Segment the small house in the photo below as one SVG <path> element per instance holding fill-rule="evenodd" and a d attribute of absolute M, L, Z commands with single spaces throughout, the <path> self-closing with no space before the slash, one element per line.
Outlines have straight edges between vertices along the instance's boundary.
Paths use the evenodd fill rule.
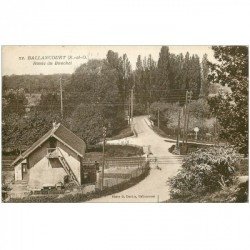
<path fill-rule="evenodd" d="M 38 140 L 15 160 L 12 164 L 14 166 L 15 174 L 15 182 L 19 181 L 26 182 L 30 190 L 40 190 L 45 187 L 52 187 L 59 184 L 63 184 L 68 181 L 73 181 L 76 185 L 80 185 L 84 182 L 83 177 L 82 161 L 84 157 L 86 149 L 86 145 L 84 141 L 77 136 L 63 125 L 54 123 L 53 128 Z"/>

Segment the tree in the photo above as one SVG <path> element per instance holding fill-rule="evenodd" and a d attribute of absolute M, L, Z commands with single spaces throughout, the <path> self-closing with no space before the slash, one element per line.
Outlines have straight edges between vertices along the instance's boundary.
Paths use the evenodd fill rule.
<path fill-rule="evenodd" d="M 194 95 L 198 96 L 200 91 L 201 79 L 201 70 L 199 61 L 199 57 L 196 55 L 192 55 L 191 58 L 188 52 L 187 52 L 185 56 L 183 65 L 182 82 L 183 87 L 181 88 L 192 91 Z"/>
<path fill-rule="evenodd" d="M 209 82 L 208 80 L 209 68 L 207 56 L 207 54 L 204 54 L 202 59 L 202 63 L 201 80 L 201 84 L 200 97 L 205 98 L 207 98 L 209 93 Z"/>
<path fill-rule="evenodd" d="M 40 74 L 38 75 L 17 75 L 3 76 L 2 79 L 3 90 L 14 89 L 24 89 L 26 94 L 27 93 L 31 94 L 34 93 L 39 93 L 43 92 L 48 93 L 52 91 L 54 91 L 52 92 L 58 91 L 59 80 L 61 76 L 63 79 L 63 85 L 66 85 L 70 83 L 71 74 L 60 74 L 46 75 Z"/>
<path fill-rule="evenodd" d="M 189 110 L 190 114 L 194 116 L 196 119 L 201 120 L 205 118 L 209 118 L 210 116 L 210 108 L 207 101 L 203 99 L 199 99 L 197 100 L 191 101 L 189 105 Z"/>
<path fill-rule="evenodd" d="M 184 58 L 183 63 L 183 67 L 182 72 L 183 70 L 182 77 L 182 81 L 183 89 L 187 89 L 189 90 L 190 79 L 189 81 L 190 74 L 190 57 L 189 52 L 187 52 Z"/>
<path fill-rule="evenodd" d="M 155 101 L 153 92 L 157 92 L 157 83 L 156 85 L 157 77 L 157 66 L 156 62 L 155 62 L 150 54 L 147 60 L 147 64 L 148 82 L 148 102 L 151 103 L 154 101 Z"/>
<path fill-rule="evenodd" d="M 123 108 L 123 104 L 120 100 L 121 90 L 123 88 L 119 81 L 121 72 L 116 69 L 120 65 L 115 64 L 119 61 L 115 53 L 109 52 L 109 58 L 106 60 L 91 60 L 77 68 L 75 72 L 72 76 L 71 84 L 67 85 L 65 93 L 67 93 L 65 104 L 67 110 L 66 115 L 66 122 L 73 131 L 89 143 L 95 143 L 102 138 L 102 127 L 104 126 L 108 127 L 108 134 L 110 135 L 125 127 L 125 122 Z"/>
<path fill-rule="evenodd" d="M 132 83 L 132 74 L 131 65 L 129 60 L 126 54 L 125 54 L 121 57 L 119 57 L 118 53 L 114 52 L 110 49 L 107 54 L 106 61 L 108 63 L 106 63 L 109 68 L 109 69 L 114 71 L 117 77 L 116 83 L 121 101 L 122 105 L 120 107 L 120 112 L 124 112 L 126 104 L 126 103 Z"/>
<path fill-rule="evenodd" d="M 238 147 L 240 153 L 247 155 L 248 153 L 248 47 L 244 46 L 213 46 L 214 55 L 218 62 L 214 64 L 210 63 L 211 73 L 208 78 L 213 82 L 221 84 L 223 86 L 227 86 L 231 88 L 231 93 L 221 93 L 209 99 L 209 103 L 213 112 L 216 116 L 221 126 L 220 137 L 225 139 L 229 142 Z"/>
<path fill-rule="evenodd" d="M 170 58 L 169 47 L 167 46 L 162 46 L 161 50 L 159 54 L 159 58 L 157 67 L 158 81 L 158 86 L 159 90 L 164 90 L 168 91 L 169 90 L 170 78 L 169 80 L 170 66 Z M 163 93 L 161 91 L 158 96 L 160 97 L 164 97 Z"/>
<path fill-rule="evenodd" d="M 39 112 L 34 110 L 30 112 L 27 116 L 18 116 L 15 114 L 10 114 L 5 120 L 2 128 L 3 132 L 3 151 L 23 150 L 29 147 L 37 140 L 52 128 L 53 121 L 57 121 L 60 119 L 57 114 L 51 113 L 46 113 L 39 111 Z"/>
<path fill-rule="evenodd" d="M 137 102 L 142 103 L 143 101 L 142 102 L 143 95 L 141 91 L 144 91 L 143 84 L 143 67 L 141 57 L 142 56 L 138 55 L 136 63 L 135 76 L 134 75 L 135 79 L 134 85 L 135 89 L 135 97 Z"/>
<path fill-rule="evenodd" d="M 81 103 L 81 104 L 77 106 L 72 115 L 67 121 L 71 130 L 80 137 L 88 144 L 94 144 L 98 142 L 102 137 L 102 133 L 103 127 L 105 123 L 102 114 L 102 107 L 99 105 L 88 105 Z"/>
<path fill-rule="evenodd" d="M 201 83 L 201 67 L 198 55 L 193 55 L 191 60 L 192 66 L 191 75 L 190 90 L 194 92 L 193 93 L 195 97 L 195 99 L 197 99 L 200 93 Z"/>
<path fill-rule="evenodd" d="M 3 94 L 3 116 L 4 120 L 7 115 L 15 113 L 17 115 L 23 115 L 25 112 L 25 108 L 28 102 L 28 101 L 25 96 L 25 92 L 24 89 L 8 89 L 10 90 L 6 90 Z"/>
<path fill-rule="evenodd" d="M 134 108 L 140 107 L 140 114 L 143 109 L 146 114 L 147 106 L 155 100 L 156 100 L 155 95 L 156 92 L 157 94 L 158 87 L 156 77 L 157 76 L 156 71 L 156 63 L 150 54 L 148 58 L 146 57 L 145 56 L 142 62 L 141 57 L 142 56 L 138 55 L 136 64 L 135 77 L 135 97 L 136 105 L 138 105 Z"/>
<path fill-rule="evenodd" d="M 41 99 L 37 107 L 37 109 L 43 112 L 51 112 L 59 114 L 60 112 L 60 98 L 59 93 L 46 93 L 48 94 L 43 94 L 41 95 Z"/>
<path fill-rule="evenodd" d="M 124 103 L 128 99 L 131 87 L 132 87 L 132 70 L 130 62 L 126 54 L 123 54 L 122 61 L 122 69 L 123 69 L 122 73 L 123 77 L 123 92 L 122 94 Z"/>
<path fill-rule="evenodd" d="M 160 126 L 164 131 L 164 128 L 171 128 L 175 129 L 177 128 L 178 120 L 178 113 L 180 108 L 178 104 L 179 103 L 167 103 L 159 102 L 155 102 L 151 104 L 150 109 L 150 117 L 154 122 L 156 126 L 158 119 L 158 111 L 159 113 L 159 118 L 161 126 Z"/>

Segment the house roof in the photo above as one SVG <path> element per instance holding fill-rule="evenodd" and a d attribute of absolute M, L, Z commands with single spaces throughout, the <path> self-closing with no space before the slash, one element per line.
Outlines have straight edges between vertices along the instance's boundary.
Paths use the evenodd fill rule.
<path fill-rule="evenodd" d="M 83 157 L 84 154 L 86 149 L 86 143 L 71 131 L 64 126 L 60 124 L 57 124 L 50 130 L 34 143 L 23 153 L 18 157 L 15 160 L 12 164 L 12 165 L 16 165 L 16 164 L 24 159 L 28 156 L 36 149 L 51 137 L 54 137 L 72 150 L 76 153 L 82 157 Z"/>
<path fill-rule="evenodd" d="M 80 138 L 71 131 L 62 125 L 59 125 L 57 129 L 54 132 L 54 137 L 61 141 L 63 143 L 67 146 L 68 146 L 78 154 L 81 156 L 83 156 L 85 152 L 86 148 L 86 143 Z"/>

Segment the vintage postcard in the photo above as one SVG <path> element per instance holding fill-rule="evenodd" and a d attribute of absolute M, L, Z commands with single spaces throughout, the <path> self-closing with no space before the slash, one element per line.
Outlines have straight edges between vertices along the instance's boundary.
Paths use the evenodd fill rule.
<path fill-rule="evenodd" d="M 248 46 L 136 46 L 2 46 L 2 202 L 22 203 L 39 202 L 125 202 L 165 202 L 248 202 Z"/>

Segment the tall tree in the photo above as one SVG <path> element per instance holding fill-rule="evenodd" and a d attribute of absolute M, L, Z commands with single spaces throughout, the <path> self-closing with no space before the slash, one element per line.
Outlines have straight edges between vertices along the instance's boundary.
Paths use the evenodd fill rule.
<path fill-rule="evenodd" d="M 191 59 L 191 63 L 190 78 L 190 90 L 194 92 L 195 98 L 198 98 L 200 92 L 201 82 L 201 67 L 198 55 L 193 55 Z"/>
<path fill-rule="evenodd" d="M 219 83 L 223 86 L 227 85 L 231 88 L 232 92 L 230 93 L 217 95 L 209 100 L 211 106 L 214 113 L 217 117 L 222 128 L 220 132 L 220 137 L 227 139 L 229 142 L 238 147 L 240 152 L 246 155 L 248 154 L 248 65 L 248 47 L 244 46 L 213 46 L 214 55 L 218 62 L 214 64 L 210 63 L 211 71 L 209 78 L 211 80 L 215 83 Z"/>
<path fill-rule="evenodd" d="M 182 87 L 180 88 L 187 90 L 192 91 L 195 98 L 196 97 L 197 98 L 199 94 L 200 90 L 201 82 L 201 69 L 198 55 L 194 55 L 190 56 L 188 52 L 187 52 L 183 61 L 182 72 L 182 79 L 181 83 Z"/>
<path fill-rule="evenodd" d="M 107 54 L 107 58 L 106 59 L 108 67 L 113 70 L 117 76 L 117 81 L 116 83 L 120 97 L 122 105 L 121 106 L 121 112 L 123 112 L 127 102 L 127 100 L 131 86 L 132 77 L 131 76 L 131 67 L 130 62 L 126 54 L 125 54 L 121 57 L 119 57 L 118 53 L 114 52 L 110 49 Z"/>
<path fill-rule="evenodd" d="M 209 68 L 207 54 L 204 54 L 202 59 L 201 68 L 201 82 L 200 97 L 203 98 L 207 98 L 209 93 L 209 82 L 208 80 Z"/>
<path fill-rule="evenodd" d="M 143 101 L 144 89 L 143 82 L 143 63 L 141 59 L 141 55 L 138 55 L 136 63 L 135 76 L 135 83 L 134 81 L 135 87 L 135 97 L 137 102 L 142 103 Z"/>
<path fill-rule="evenodd" d="M 182 81 L 183 89 L 189 89 L 190 79 L 189 81 L 190 75 L 190 59 L 189 52 L 187 52 L 184 58 L 183 65 L 183 67 L 182 72 L 183 70 L 182 77 Z"/>
<path fill-rule="evenodd" d="M 156 63 L 153 59 L 151 54 L 150 54 L 147 60 L 148 79 L 148 102 L 151 103 L 155 101 L 154 98 L 154 90 L 157 90 L 157 83 L 156 85 L 157 79 L 157 67 Z"/>
<path fill-rule="evenodd" d="M 119 86 L 121 88 L 122 86 L 119 81 L 120 77 L 119 73 L 116 67 L 119 65 L 115 64 L 121 60 L 113 53 L 110 53 L 111 57 L 106 60 L 91 60 L 77 68 L 75 72 L 72 76 L 72 80 L 71 84 L 67 86 L 66 90 L 67 96 L 66 102 L 67 112 L 67 122 L 72 130 L 74 132 L 83 138 L 88 143 L 95 143 L 99 140 L 102 133 L 102 127 L 105 126 L 109 128 L 107 134 L 110 135 L 123 127 L 125 123 L 123 114 L 121 111 L 123 107 L 121 102 Z"/>
<path fill-rule="evenodd" d="M 158 67 L 158 89 L 164 91 L 166 91 L 165 93 L 160 91 L 158 97 L 165 97 L 167 91 L 168 93 L 170 81 L 169 77 L 170 69 L 170 58 L 169 47 L 167 46 L 162 46 L 161 50 L 159 54 Z"/>

